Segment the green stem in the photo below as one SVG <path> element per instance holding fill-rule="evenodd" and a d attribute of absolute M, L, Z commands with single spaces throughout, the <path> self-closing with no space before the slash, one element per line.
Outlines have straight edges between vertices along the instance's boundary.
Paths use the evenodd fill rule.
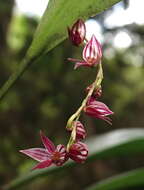
<path fill-rule="evenodd" d="M 16 70 L 9 78 L 4 84 L 1 88 L 0 91 L 0 100 L 5 96 L 8 91 L 15 83 L 24 72 L 27 68 L 34 60 L 28 59 L 25 58 L 17 68 Z"/>
<path fill-rule="evenodd" d="M 85 107 L 89 97 L 90 97 L 95 89 L 99 88 L 99 86 L 100 86 L 103 79 L 103 72 L 101 63 L 97 66 L 99 66 L 98 68 L 98 72 L 95 80 L 91 88 L 86 97 L 83 101 L 81 105 L 78 109 L 69 119 L 67 123 L 67 128 L 71 128 L 72 124 L 73 121 L 78 117 L 79 117 L 84 107 Z"/>
<path fill-rule="evenodd" d="M 86 97 L 83 101 L 81 105 L 78 109 L 68 120 L 66 128 L 68 129 L 72 129 L 72 132 L 69 140 L 67 144 L 67 151 L 69 151 L 70 146 L 75 142 L 76 138 L 76 126 L 73 126 L 73 122 L 78 120 L 82 111 L 86 105 L 89 98 L 90 96 L 91 98 L 91 96 L 94 91 L 94 90 L 98 89 L 101 84 L 103 77 L 103 72 L 101 63 L 97 66 L 99 66 L 98 68 L 98 72 L 96 76 L 96 78 L 93 84 Z"/>

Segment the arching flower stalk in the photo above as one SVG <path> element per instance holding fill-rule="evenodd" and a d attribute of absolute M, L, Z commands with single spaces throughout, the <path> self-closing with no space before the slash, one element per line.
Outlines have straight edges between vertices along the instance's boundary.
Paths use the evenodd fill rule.
<path fill-rule="evenodd" d="M 102 58 L 102 50 L 101 45 L 93 34 L 89 42 L 86 39 L 86 29 L 84 21 L 80 19 L 78 19 L 71 28 L 68 28 L 68 32 L 69 38 L 74 45 L 78 46 L 82 44 L 86 40 L 87 42 L 83 50 L 82 56 L 84 60 L 79 60 L 71 58 L 68 58 L 69 61 L 75 62 L 75 69 L 81 66 L 96 67 L 97 71 L 96 77 L 94 82 L 89 86 L 86 89 L 87 94 L 80 106 L 74 114 L 68 119 L 67 123 L 66 128 L 71 135 L 66 147 L 60 144 L 55 147 L 51 140 L 46 137 L 41 131 L 40 133 L 41 139 L 45 148 L 33 148 L 19 151 L 24 154 L 39 162 L 33 169 L 39 169 L 48 167 L 53 164 L 53 165 L 60 166 L 64 164 L 69 158 L 78 163 L 83 163 L 86 161 L 88 154 L 88 146 L 80 141 L 86 139 L 86 131 L 83 125 L 79 119 L 82 112 L 89 116 L 96 118 L 101 119 L 111 124 L 112 124 L 111 120 L 108 116 L 114 113 L 109 109 L 107 105 L 97 100 L 97 99 L 101 97 L 102 93 L 102 88 L 103 72 L 101 60 Z"/>

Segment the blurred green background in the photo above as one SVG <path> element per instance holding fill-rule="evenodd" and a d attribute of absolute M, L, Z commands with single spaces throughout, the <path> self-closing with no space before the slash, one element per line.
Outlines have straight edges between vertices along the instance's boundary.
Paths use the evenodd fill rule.
<path fill-rule="evenodd" d="M 85 88 L 95 79 L 95 70 L 88 68 L 81 68 L 77 70 L 73 70 L 73 64 L 67 61 L 67 57 L 81 57 L 82 48 L 76 48 L 72 46 L 70 42 L 66 40 L 46 55 L 42 57 L 34 64 L 29 69 L 17 82 L 0 104 L 0 185 L 6 184 L 17 176 L 29 171 L 34 162 L 17 151 L 32 147 L 40 147 L 41 145 L 39 134 L 41 128 L 49 138 L 53 140 L 55 144 L 66 143 L 69 137 L 65 129 L 66 123 L 69 116 L 79 107 L 80 103 L 85 96 Z M 113 12 L 113 8 L 99 15 L 95 18 L 102 28 L 102 34 L 105 38 L 103 45 L 104 56 L 103 59 L 104 79 L 103 84 L 103 94 L 101 101 L 105 102 L 115 113 L 113 117 L 113 125 L 109 126 L 103 121 L 98 120 L 82 115 L 81 119 L 86 127 L 88 135 L 88 137 L 105 133 L 113 130 L 125 128 L 144 128 L 144 45 L 144 25 L 139 25 L 135 23 L 127 25 L 108 28 L 104 22 L 108 15 Z M 81 190 L 88 185 L 119 173 L 132 169 L 143 166 L 144 160 L 144 152 L 131 156 L 115 157 L 105 160 L 97 160 L 91 163 L 86 163 L 69 170 L 43 178 L 37 179 L 27 186 L 22 188 L 28 190 L 32 189 L 39 190 L 47 189 L 60 190 L 72 189 Z M 14 14 L 13 8 L 14 4 L 14 0 L 0 0 L 0 83 L 1 87 L 15 69 L 25 54 L 31 42 L 34 32 L 39 20 L 37 17 L 30 17 L 20 14 Z M 128 47 L 124 48 L 118 48 L 112 43 L 114 36 L 120 31 L 125 31 L 129 34 L 132 41 Z M 126 10 L 129 6 L 128 1 L 123 1 L 119 6 Z M 144 187 L 140 187 L 136 189 L 144 189 Z"/>

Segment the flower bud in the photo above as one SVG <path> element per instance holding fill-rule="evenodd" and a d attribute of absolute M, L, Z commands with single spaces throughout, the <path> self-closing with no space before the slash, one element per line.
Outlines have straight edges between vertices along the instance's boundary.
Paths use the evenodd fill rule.
<path fill-rule="evenodd" d="M 100 87 L 94 90 L 92 96 L 93 97 L 97 99 L 97 98 L 101 97 L 102 93 L 102 90 L 101 85 Z M 93 84 L 89 85 L 86 89 L 87 94 L 88 93 L 92 87 Z"/>
<path fill-rule="evenodd" d="M 76 140 L 80 140 L 85 139 L 86 135 L 86 133 L 85 129 L 83 125 L 80 121 L 74 121 L 73 123 L 73 127 L 75 124 L 76 130 Z M 73 128 L 74 127 L 70 128 L 67 130 L 71 132 Z"/>
<path fill-rule="evenodd" d="M 79 45 L 84 41 L 86 33 L 86 27 L 84 21 L 82 19 L 78 19 L 74 24 L 70 30 L 69 26 L 68 29 L 69 38 L 73 44 L 77 46 Z"/>
<path fill-rule="evenodd" d="M 113 112 L 103 103 L 99 101 L 96 101 L 95 98 L 91 97 L 90 98 L 87 103 L 87 105 L 83 108 L 85 109 L 83 109 L 86 114 L 92 117 L 93 117 L 104 120 L 105 121 L 109 123 L 109 124 L 113 124 L 111 122 L 111 119 L 108 117 L 106 116 L 113 114 Z"/>
<path fill-rule="evenodd" d="M 69 157 L 73 160 L 78 163 L 84 163 L 86 161 L 88 154 L 88 150 L 87 145 L 79 141 L 74 144 L 72 144 L 69 150 Z"/>

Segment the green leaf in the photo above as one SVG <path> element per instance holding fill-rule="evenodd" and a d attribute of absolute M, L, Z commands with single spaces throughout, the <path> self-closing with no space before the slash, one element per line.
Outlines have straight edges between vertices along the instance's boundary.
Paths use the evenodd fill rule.
<path fill-rule="evenodd" d="M 79 18 L 81 18 L 86 19 L 99 13 L 109 8 L 116 3 L 120 1 L 121 0 L 83 0 L 79 1 L 75 0 L 50 0 L 47 8 L 43 16 L 35 33 L 34 38 L 30 47 L 27 52 L 26 56 L 17 69 L 10 77 L 8 80 L 1 89 L 0 92 L 0 100 L 6 94 L 9 89 L 23 73 L 28 67 L 30 65 L 41 55 L 49 51 L 62 41 L 67 37 L 67 26 L 71 26 L 73 22 L 74 22 Z"/>
<path fill-rule="evenodd" d="M 122 189 L 128 187 L 132 187 L 140 185 L 144 185 L 144 168 L 139 168 L 141 169 L 137 169 L 127 172 L 126 172 L 120 175 L 118 175 L 114 177 L 112 177 L 102 181 L 87 188 L 84 190 L 115 190 Z"/>
<path fill-rule="evenodd" d="M 89 159 L 101 159 L 110 157 L 114 156 L 129 155 L 135 153 L 144 151 L 144 129 L 140 128 L 135 128 L 137 129 L 131 128 L 133 129 L 124 129 L 116 130 L 112 132 L 92 138 L 88 141 L 89 149 L 91 154 Z"/>
<path fill-rule="evenodd" d="M 109 157 L 118 156 L 128 155 L 137 153 L 142 152 L 144 151 L 144 129 L 124 129 L 122 130 L 116 130 L 112 132 L 106 134 L 91 138 L 87 143 L 89 148 L 89 154 L 88 161 L 90 161 L 98 159 L 105 159 Z M 60 167 L 52 167 L 45 169 L 34 171 L 29 173 L 24 176 L 20 177 L 13 181 L 9 184 L 5 186 L 5 190 L 9 190 L 16 189 L 21 186 L 28 183 L 33 180 L 39 177 L 50 175 L 54 174 L 53 173 L 62 171 L 62 170 L 70 168 L 78 165 L 73 162 L 67 162 L 64 166 Z"/>
<path fill-rule="evenodd" d="M 28 51 L 28 56 L 33 57 L 37 56 L 38 55 L 43 52 L 46 52 L 50 50 L 67 37 L 67 27 L 70 26 L 79 18 L 87 19 L 91 16 L 94 16 L 99 13 L 109 8 L 116 3 L 120 1 L 121 0 L 102 0 L 104 1 L 98 0 L 80 0 L 82 1 L 73 0 L 67 1 L 69 0 L 51 0 L 45 12 L 37 29 L 34 39 L 30 48 Z"/>

